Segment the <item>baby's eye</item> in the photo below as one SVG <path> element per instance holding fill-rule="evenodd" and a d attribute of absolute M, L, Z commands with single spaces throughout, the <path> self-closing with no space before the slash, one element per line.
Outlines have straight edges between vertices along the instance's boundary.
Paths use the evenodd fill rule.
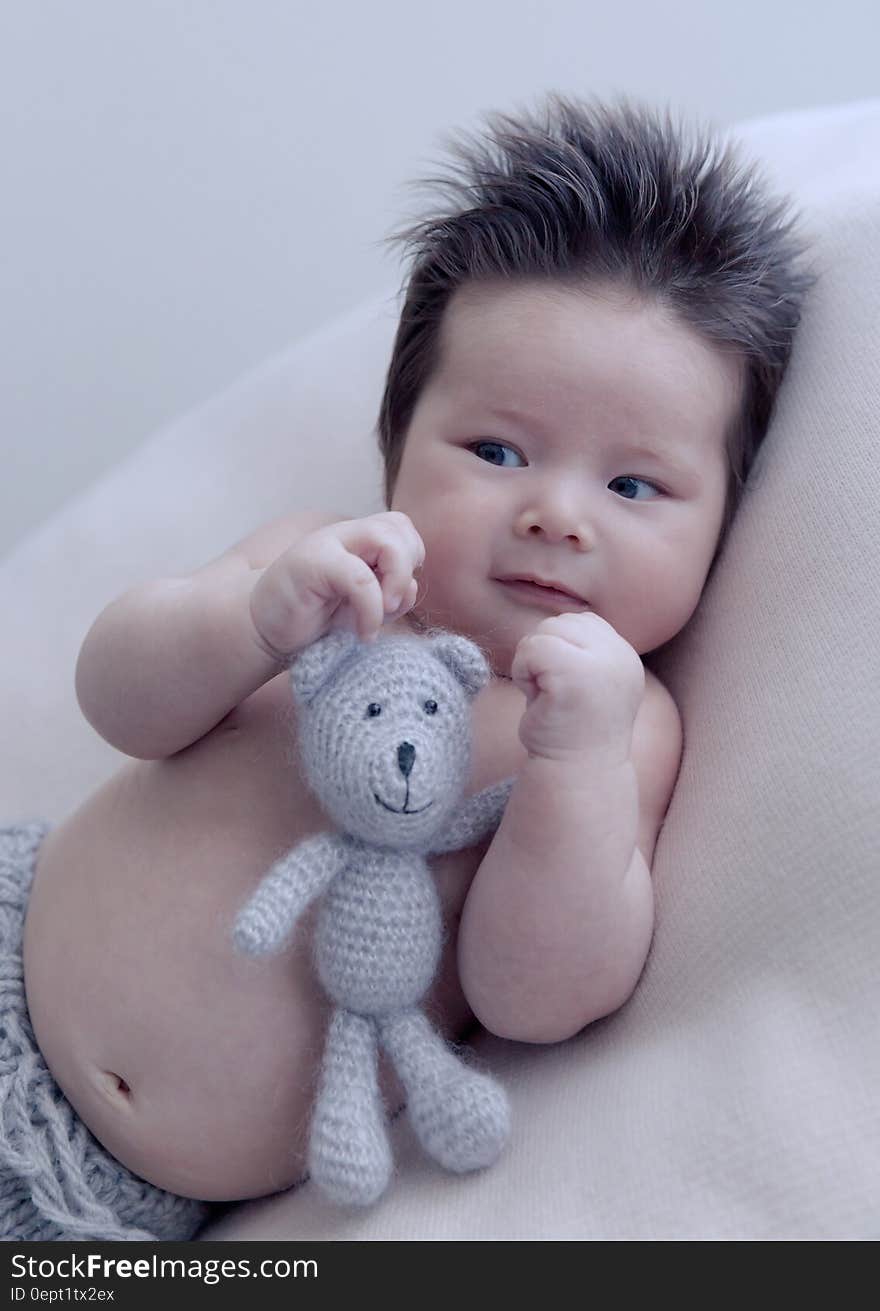
<path fill-rule="evenodd" d="M 381 714 L 382 707 L 377 703 L 370 703 L 367 708 L 367 717 L 375 717 Z"/>
<path fill-rule="evenodd" d="M 429 699 L 424 702 L 424 710 L 429 715 L 433 715 L 437 713 L 438 707 L 437 703 L 433 699 Z"/>
<path fill-rule="evenodd" d="M 630 496 L 629 491 L 634 485 L 639 484 L 651 489 L 659 496 L 664 494 L 661 489 L 649 481 L 631 476 L 622 476 L 612 480 L 608 487 L 614 489 L 614 484 L 625 484 L 625 490 L 620 493 L 624 499 L 636 500 L 647 499 L 656 499 L 652 496 L 639 497 L 635 492 Z"/>
<path fill-rule="evenodd" d="M 503 467 L 518 467 L 505 463 L 505 454 L 510 454 L 518 460 L 523 460 L 513 448 L 502 443 L 484 440 L 474 443 L 469 447 L 479 458 L 496 465 Z"/>

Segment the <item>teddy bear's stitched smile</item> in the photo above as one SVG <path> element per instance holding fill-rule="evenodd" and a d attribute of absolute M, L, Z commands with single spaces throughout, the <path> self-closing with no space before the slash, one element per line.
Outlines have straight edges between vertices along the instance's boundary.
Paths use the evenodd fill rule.
<path fill-rule="evenodd" d="M 421 813 L 432 805 L 433 801 L 428 802 L 426 806 L 416 809 L 409 809 L 405 802 L 404 809 L 398 809 L 391 806 L 384 802 L 380 796 L 374 792 L 374 799 L 387 810 L 393 813 L 400 814 L 416 814 Z"/>

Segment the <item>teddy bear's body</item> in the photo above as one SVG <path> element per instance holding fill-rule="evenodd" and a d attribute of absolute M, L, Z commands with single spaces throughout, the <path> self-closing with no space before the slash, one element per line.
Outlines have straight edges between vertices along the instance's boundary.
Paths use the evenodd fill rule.
<path fill-rule="evenodd" d="M 412 853 L 375 849 L 356 839 L 343 838 L 340 853 L 344 865 L 331 884 L 320 907 L 315 936 L 315 962 L 322 985 L 335 1003 L 360 1014 L 379 1017 L 403 1006 L 415 1005 L 423 998 L 435 975 L 442 943 L 442 921 L 439 900 L 425 860 Z"/>
<path fill-rule="evenodd" d="M 367 645 L 344 633 L 331 633 L 300 653 L 291 667 L 292 689 L 299 706 L 300 751 L 308 782 L 341 831 L 308 838 L 274 864 L 238 917 L 233 934 L 237 948 L 253 956 L 279 950 L 300 914 L 323 892 L 314 941 L 316 970 L 335 1008 L 331 1018 L 310 1136 L 309 1161 L 311 1176 L 334 1201 L 363 1204 L 375 1200 L 387 1184 L 392 1165 L 377 1077 L 378 1046 L 385 1047 L 407 1091 L 409 1118 L 426 1151 L 450 1170 L 465 1171 L 490 1164 L 508 1136 L 509 1111 L 505 1094 L 495 1080 L 466 1066 L 441 1039 L 418 1008 L 436 973 L 442 945 L 442 913 L 426 857 L 471 846 L 498 826 L 512 783 L 510 779 L 465 800 L 470 757 L 470 701 L 490 675 L 481 651 L 465 638 L 437 630 L 429 638 L 399 637 Z"/>

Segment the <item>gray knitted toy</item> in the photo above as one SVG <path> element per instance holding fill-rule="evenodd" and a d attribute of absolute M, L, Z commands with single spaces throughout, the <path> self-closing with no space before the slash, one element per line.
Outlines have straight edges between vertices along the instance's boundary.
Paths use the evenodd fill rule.
<path fill-rule="evenodd" d="M 408 1115 L 423 1149 L 447 1169 L 462 1172 L 490 1165 L 502 1149 L 510 1127 L 507 1096 L 497 1081 L 465 1065 L 432 1027 L 419 1005 L 434 978 L 443 941 L 440 903 L 425 857 L 470 846 L 498 827 L 512 784 L 511 779 L 464 800 L 469 770 L 471 700 L 490 676 L 481 650 L 461 636 L 435 629 L 425 637 L 395 636 L 364 644 L 347 632 L 332 632 L 298 654 L 290 669 L 301 756 L 308 783 L 340 831 L 305 839 L 272 867 L 237 918 L 232 938 L 238 950 L 253 956 L 279 951 L 300 914 L 323 892 L 315 933 L 315 962 L 320 980 L 333 1005 L 310 1134 L 308 1162 L 312 1180 L 335 1202 L 366 1205 L 377 1199 L 388 1183 L 393 1161 L 377 1078 L 378 1044 L 387 1052 L 406 1090 Z"/>

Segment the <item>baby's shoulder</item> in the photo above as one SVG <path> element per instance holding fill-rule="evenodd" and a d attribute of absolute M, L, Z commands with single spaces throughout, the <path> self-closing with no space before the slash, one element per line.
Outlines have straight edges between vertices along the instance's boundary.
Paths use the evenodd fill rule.
<path fill-rule="evenodd" d="M 682 743 L 682 724 L 680 712 L 674 698 L 666 685 L 645 665 L 645 690 L 643 699 L 636 718 L 635 733 L 645 744 L 650 740 L 671 742 L 673 751 L 677 745 L 679 756 Z"/>
<path fill-rule="evenodd" d="M 216 560 L 210 562 L 206 569 L 214 569 L 229 561 L 239 564 L 243 563 L 250 569 L 266 568 L 288 549 L 303 537 L 317 529 L 339 521 L 342 517 L 339 513 L 325 510 L 301 510 L 277 517 L 263 524 L 245 537 L 235 542 Z"/>
<path fill-rule="evenodd" d="M 669 690 L 647 667 L 645 694 L 634 724 L 631 754 L 639 785 L 640 813 L 638 846 L 650 868 L 657 835 L 666 813 L 679 772 L 683 748 L 683 732 L 680 712 Z"/>
<path fill-rule="evenodd" d="M 646 695 L 649 689 L 652 695 L 658 696 L 662 699 L 668 698 L 672 700 L 671 694 L 666 686 L 648 666 L 643 664 L 645 674 L 646 686 Z"/>

